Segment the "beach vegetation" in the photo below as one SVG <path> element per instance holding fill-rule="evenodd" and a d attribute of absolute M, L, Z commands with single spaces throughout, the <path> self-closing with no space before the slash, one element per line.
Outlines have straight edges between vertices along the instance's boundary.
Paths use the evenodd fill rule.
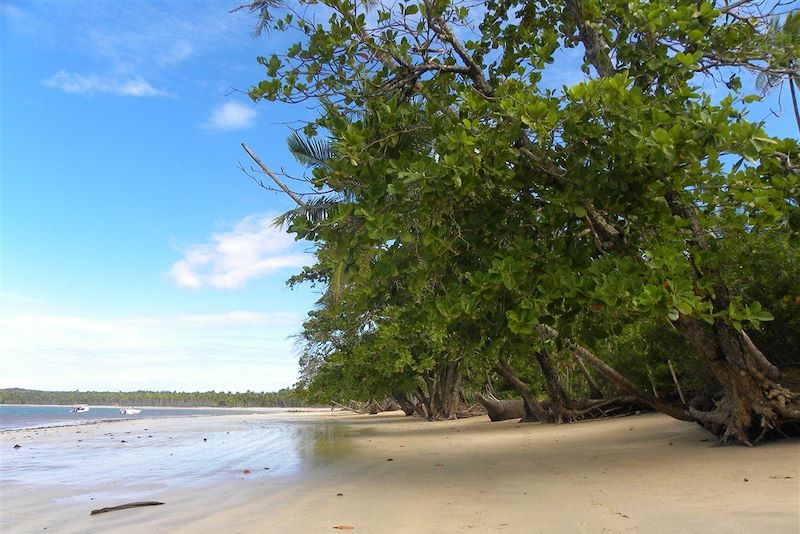
<path fill-rule="evenodd" d="M 484 388 L 513 389 L 523 400 L 526 421 L 567 422 L 636 406 L 698 423 L 725 442 L 754 443 L 799 429 L 800 395 L 791 370 L 800 366 L 797 349 L 799 307 L 800 149 L 796 136 L 770 136 L 760 118 L 748 115 L 749 106 L 763 96 L 752 91 L 787 82 L 794 103 L 800 44 L 794 31 L 797 16 L 784 2 L 683 0 L 668 2 L 601 0 L 358 2 L 351 0 L 301 0 L 296 4 L 254 1 L 259 28 L 292 40 L 285 53 L 259 58 L 265 77 L 249 91 L 254 100 L 301 103 L 318 111 L 314 119 L 298 128 L 292 142 L 298 161 L 309 165 L 306 196 L 294 196 L 299 207 L 281 220 L 291 233 L 316 245 L 316 263 L 291 281 L 321 283 L 324 295 L 304 326 L 301 342 L 305 385 L 314 395 L 412 396 L 428 418 L 455 417 L 457 402 Z"/>
<path fill-rule="evenodd" d="M 16 388 L 0 389 L 0 404 L 63 405 L 85 404 L 90 405 L 137 406 L 170 407 L 295 407 L 308 405 L 304 395 L 292 387 L 273 392 L 256 392 L 252 391 L 240 392 L 207 391 L 202 392 L 156 391 L 47 391 Z"/>

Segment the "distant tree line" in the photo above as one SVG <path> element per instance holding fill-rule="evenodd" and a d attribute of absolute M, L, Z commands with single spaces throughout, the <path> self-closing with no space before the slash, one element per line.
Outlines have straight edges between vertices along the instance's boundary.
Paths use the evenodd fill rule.
<path fill-rule="evenodd" d="M 74 404 L 175 407 L 197 407 L 201 406 L 222 407 L 293 407 L 306 406 L 301 393 L 294 389 L 285 388 L 275 392 L 227 392 L 207 391 L 203 392 L 147 391 L 114 392 L 104 391 L 45 391 L 14 388 L 0 389 L 0 404 L 45 404 L 70 405 Z"/>

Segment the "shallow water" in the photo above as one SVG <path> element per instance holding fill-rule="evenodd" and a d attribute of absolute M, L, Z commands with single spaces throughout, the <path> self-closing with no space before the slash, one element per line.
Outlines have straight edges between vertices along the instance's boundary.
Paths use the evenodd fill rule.
<path fill-rule="evenodd" d="M 155 489 L 178 486 L 206 485 L 212 479 L 279 477 L 295 475 L 312 468 L 327 465 L 346 454 L 348 441 L 343 426 L 331 422 L 269 421 L 260 416 L 257 420 L 234 420 L 211 417 L 197 417 L 191 419 L 103 423 L 87 427 L 36 429 L 3 433 L 0 473 L 3 483 L 54 486 L 74 486 L 76 496 L 92 494 L 93 488 L 113 486 L 116 493 L 136 496 L 142 491 L 149 493 Z M 9 440 L 12 436 L 22 447 L 15 449 Z"/>

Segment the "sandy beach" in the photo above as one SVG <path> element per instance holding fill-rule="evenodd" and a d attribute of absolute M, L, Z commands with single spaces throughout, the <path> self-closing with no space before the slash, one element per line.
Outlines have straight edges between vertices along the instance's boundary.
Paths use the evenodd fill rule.
<path fill-rule="evenodd" d="M 767 443 L 753 449 L 737 446 L 713 447 L 713 438 L 696 426 L 653 414 L 567 425 L 492 423 L 485 417 L 430 423 L 395 413 L 373 416 L 315 410 L 301 412 L 127 421 L 46 429 L 2 432 L 2 532 L 336 532 L 342 530 L 375 533 L 504 532 L 512 533 L 549 532 L 737 533 L 744 532 L 796 533 L 800 531 L 800 440 Z M 157 500 L 166 504 L 89 516 L 90 510 L 142 500 Z"/>

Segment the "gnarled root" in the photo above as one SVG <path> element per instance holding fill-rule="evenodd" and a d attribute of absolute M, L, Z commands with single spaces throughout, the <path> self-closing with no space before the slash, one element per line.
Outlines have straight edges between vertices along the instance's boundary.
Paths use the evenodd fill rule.
<path fill-rule="evenodd" d="M 739 442 L 751 447 L 772 434 L 784 434 L 782 427 L 800 425 L 800 400 L 796 394 L 761 375 L 765 383 L 759 389 L 751 386 L 755 377 L 747 376 L 743 373 L 739 376 L 752 387 L 738 387 L 739 397 L 733 397 L 728 393 L 715 403 L 715 407 L 709 411 L 702 411 L 691 407 L 689 412 L 703 427 L 718 436 L 720 445 L 732 442 Z"/>

